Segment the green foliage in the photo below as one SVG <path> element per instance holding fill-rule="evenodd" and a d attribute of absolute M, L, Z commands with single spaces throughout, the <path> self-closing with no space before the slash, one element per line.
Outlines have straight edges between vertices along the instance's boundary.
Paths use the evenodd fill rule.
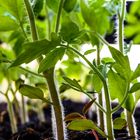
<path fill-rule="evenodd" d="M 95 125 L 93 121 L 86 119 L 81 119 L 79 120 L 75 120 L 69 123 L 68 125 L 68 129 L 73 130 L 81 131 L 90 130 L 88 129 L 94 130 L 101 134 L 102 136 L 106 137 L 106 134 L 100 129 Z"/>
<path fill-rule="evenodd" d="M 61 41 L 59 37 L 57 37 L 54 35 L 53 34 L 52 39 L 51 41 L 46 40 L 46 39 L 38 41 L 28 43 L 24 44 L 24 46 L 22 47 L 27 48 L 23 51 L 25 52 L 22 52 L 12 64 L 11 67 L 20 65 L 20 64 L 24 63 L 28 63 L 39 57 L 44 54 L 45 55 L 55 48 L 60 45 L 60 41 Z"/>
<path fill-rule="evenodd" d="M 134 72 L 132 73 L 131 80 L 132 81 L 140 76 L 140 64 L 138 64 L 138 65 Z"/>
<path fill-rule="evenodd" d="M 42 90 L 36 87 L 31 86 L 27 85 L 21 85 L 19 89 L 19 92 L 23 95 L 28 97 L 32 99 L 39 99 L 46 102 L 47 101 L 45 97 L 44 98 L 44 94 Z"/>
<path fill-rule="evenodd" d="M 129 93 L 133 93 L 139 90 L 140 90 L 140 83 L 138 83 L 140 82 L 136 83 L 130 88 Z"/>
<path fill-rule="evenodd" d="M 76 112 L 69 114 L 65 117 L 64 121 L 66 121 L 66 122 L 79 119 L 80 120 L 81 119 L 85 119 L 83 118 L 85 117 L 80 114 Z"/>
<path fill-rule="evenodd" d="M 121 52 L 116 49 L 112 47 L 109 47 L 109 49 L 111 53 L 112 56 L 116 62 L 117 63 L 114 63 L 113 67 L 116 71 L 117 73 L 128 81 L 130 81 L 131 77 L 131 70 L 129 61 L 128 56 L 124 56 Z"/>
<path fill-rule="evenodd" d="M 65 52 L 65 48 L 59 47 L 60 48 L 56 48 L 46 55 L 46 56 L 41 62 L 39 66 L 38 72 L 40 73 L 45 71 L 55 66 L 55 64 L 59 61 L 57 60 L 61 60 Z"/>
<path fill-rule="evenodd" d="M 74 8 L 77 2 L 77 0 L 65 0 L 64 2 L 64 6 L 63 7 L 66 12 L 71 12 Z"/>
<path fill-rule="evenodd" d="M 120 117 L 118 118 L 117 118 L 113 121 L 113 125 L 114 129 L 120 130 L 124 128 L 125 126 L 126 128 L 127 123 L 125 119 L 123 119 Z"/>
<path fill-rule="evenodd" d="M 139 21 L 140 11 L 139 13 L 140 5 L 140 1 L 137 1 L 133 2 L 130 8 L 130 12 L 129 13 L 126 17 L 127 17 L 126 19 L 128 23 L 125 28 L 125 36 L 129 38 L 132 37 L 134 37 L 133 40 L 134 43 L 140 43 L 140 39 L 139 41 L 140 35 L 140 28 L 139 24 L 140 20 Z"/>
<path fill-rule="evenodd" d="M 60 0 L 46 0 L 46 5 L 52 10 L 56 13 L 58 11 L 58 7 L 59 3 Z"/>

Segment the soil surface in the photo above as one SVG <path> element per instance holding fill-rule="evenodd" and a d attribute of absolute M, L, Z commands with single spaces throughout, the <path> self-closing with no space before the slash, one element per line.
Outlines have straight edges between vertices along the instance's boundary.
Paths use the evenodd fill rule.
<path fill-rule="evenodd" d="M 14 134 L 12 134 L 10 125 L 10 121 L 9 116 L 7 110 L 7 104 L 5 103 L 1 103 L 0 106 L 0 140 L 54 140 L 53 138 L 51 124 L 51 110 L 49 106 L 45 106 L 43 109 L 44 115 L 46 120 L 45 122 L 41 122 L 38 117 L 38 114 L 33 110 L 29 110 L 28 113 L 29 118 L 29 122 L 23 125 L 22 126 L 20 122 L 18 125 L 18 132 Z M 96 140 L 94 135 L 93 135 L 92 131 L 72 131 L 68 130 L 68 139 L 71 140 Z M 65 110 L 65 114 L 68 114 L 73 112 L 77 112 L 81 113 L 82 109 L 84 105 L 83 103 L 72 102 L 71 100 L 64 100 L 63 103 Z M 118 140 L 131 140 L 132 138 L 133 137 L 129 137 L 126 128 L 125 128 L 121 130 L 114 130 L 115 136 L 117 139 Z M 137 133 L 139 137 L 140 135 L 140 117 L 139 119 L 140 113 L 140 108 L 136 108 L 134 115 L 136 123 L 137 129 Z M 92 112 L 92 115 L 87 116 L 95 122 L 97 122 L 97 116 L 95 112 Z M 120 110 L 113 114 L 113 119 L 118 118 L 123 110 L 122 107 Z M 98 133 L 99 140 L 107 140 L 101 136 Z M 112 108 L 116 106 L 118 104 L 112 104 Z"/>

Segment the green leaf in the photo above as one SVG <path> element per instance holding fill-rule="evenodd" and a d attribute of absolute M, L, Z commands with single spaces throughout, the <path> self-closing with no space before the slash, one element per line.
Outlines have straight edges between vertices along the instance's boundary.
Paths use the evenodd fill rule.
<path fill-rule="evenodd" d="M 113 125 L 114 129 L 120 130 L 124 128 L 125 126 L 126 128 L 127 123 L 125 119 L 123 119 L 120 117 L 118 118 L 117 118 L 113 121 Z"/>
<path fill-rule="evenodd" d="M 135 107 L 136 105 L 140 99 L 140 90 L 138 90 L 137 92 L 136 90 L 135 97 Z"/>
<path fill-rule="evenodd" d="M 111 51 L 112 56 L 116 62 L 113 66 L 116 71 L 123 77 L 128 81 L 130 80 L 131 76 L 131 70 L 129 61 L 128 56 L 124 56 L 121 52 L 116 49 L 112 47 L 109 47 L 110 53 Z"/>
<path fill-rule="evenodd" d="M 133 93 L 139 90 L 140 90 L 140 83 L 136 83 L 130 88 L 129 93 Z"/>
<path fill-rule="evenodd" d="M 93 74 L 93 87 L 96 92 L 100 93 L 103 86 L 101 79 L 99 78 L 97 74 Z"/>
<path fill-rule="evenodd" d="M 24 9 L 24 5 L 22 0 L 4 0 L 6 1 L 0 0 L 0 5 L 4 8 L 6 9 L 4 10 L 12 14 L 17 20 L 21 21 L 23 17 L 24 12 L 25 10 Z"/>
<path fill-rule="evenodd" d="M 135 102 L 133 94 L 129 94 L 125 103 L 125 104 L 122 106 L 130 112 L 133 113 L 135 108 Z"/>
<path fill-rule="evenodd" d="M 135 70 L 132 75 L 131 80 L 132 81 L 140 76 L 140 64 L 138 64 L 137 68 Z"/>
<path fill-rule="evenodd" d="M 67 77 L 63 77 L 63 78 L 70 86 L 74 87 L 79 90 L 82 91 L 82 87 L 79 85 L 78 81 L 74 79 L 72 81 L 71 79 Z"/>
<path fill-rule="evenodd" d="M 68 129 L 73 130 L 82 131 L 89 130 L 92 129 L 90 130 L 95 130 L 103 136 L 106 137 L 106 134 L 100 129 L 95 125 L 93 121 L 85 119 L 81 119 L 79 120 L 74 120 L 68 124 Z"/>
<path fill-rule="evenodd" d="M 32 99 L 40 99 L 44 101 L 45 100 L 43 91 L 41 89 L 31 86 L 27 85 L 23 85 L 19 88 L 19 92 L 23 95 L 28 97 Z"/>
<path fill-rule="evenodd" d="M 79 31 L 79 28 L 77 24 L 68 19 L 67 18 L 64 22 L 63 20 L 62 26 L 60 30 L 60 35 L 62 36 L 63 40 L 67 41 L 69 43 L 73 43 L 77 37 L 79 37 L 82 32 Z"/>
<path fill-rule="evenodd" d="M 88 112 L 93 103 L 95 102 L 96 98 L 94 99 L 89 102 L 83 107 L 82 112 L 84 115 Z"/>
<path fill-rule="evenodd" d="M 83 54 L 86 55 L 90 54 L 96 51 L 96 49 L 91 49 L 89 50 L 88 50 Z"/>
<path fill-rule="evenodd" d="M 64 120 L 64 121 L 68 122 L 66 121 L 78 120 L 86 118 L 80 114 L 76 112 L 73 113 L 71 113 L 67 115 L 66 116 Z"/>
<path fill-rule="evenodd" d="M 33 6 L 33 10 L 36 16 L 37 15 L 41 12 L 41 11 L 43 8 L 44 0 L 35 0 L 33 5 L 32 8 Z"/>
<path fill-rule="evenodd" d="M 47 6 L 55 12 L 57 13 L 58 9 L 59 3 L 60 0 L 46 0 L 46 2 Z"/>
<path fill-rule="evenodd" d="M 125 79 L 124 79 L 118 74 L 111 70 L 109 70 L 108 75 L 109 90 L 110 92 L 111 98 L 114 99 L 118 98 L 120 102 L 122 100 L 124 95 L 126 91 L 126 85 L 127 87 L 126 83 Z"/>
<path fill-rule="evenodd" d="M 80 3 L 81 11 L 83 18 L 87 24 L 91 29 L 92 30 L 93 30 L 101 34 L 107 33 L 106 32 L 109 28 L 109 15 L 107 10 L 104 5 L 105 3 L 105 1 L 104 0 L 92 1 L 88 1 L 88 2 L 84 0 L 81 0 Z M 103 21 L 105 22 L 102 22 Z"/>
<path fill-rule="evenodd" d="M 64 2 L 64 6 L 63 7 L 66 12 L 71 12 L 74 8 L 77 2 L 77 0 L 65 0 Z"/>
<path fill-rule="evenodd" d="M 104 57 L 106 58 L 102 58 L 101 62 L 104 64 L 110 64 L 114 63 L 114 60 L 113 59 L 109 57 Z"/>
<path fill-rule="evenodd" d="M 24 52 L 22 52 L 12 64 L 11 67 L 16 66 L 17 66 L 24 63 L 28 63 L 39 57 L 44 54 L 45 55 L 51 51 L 52 50 L 56 48 L 56 46 L 59 46 L 60 44 L 60 39 L 59 37 L 55 38 L 54 39 L 54 35 L 51 41 L 46 40 L 46 39 L 33 42 L 27 43 L 23 45 L 23 48 L 25 48 Z"/>
<path fill-rule="evenodd" d="M 18 28 L 18 24 L 16 23 L 15 19 L 13 19 L 8 16 L 0 16 L 0 31 L 5 31 L 16 30 Z M 9 27 L 9 25 L 10 25 L 10 26 Z"/>
<path fill-rule="evenodd" d="M 46 55 L 45 59 L 42 60 L 39 66 L 38 72 L 40 73 L 45 71 L 50 68 L 54 67 L 55 65 L 58 61 L 59 60 L 61 60 L 65 52 L 65 48 L 60 47 L 58 48 L 57 48 L 53 50 L 49 53 Z"/>

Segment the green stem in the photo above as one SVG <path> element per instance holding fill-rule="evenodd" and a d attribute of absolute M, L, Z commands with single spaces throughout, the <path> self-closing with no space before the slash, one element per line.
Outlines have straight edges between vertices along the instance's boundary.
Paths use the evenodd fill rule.
<path fill-rule="evenodd" d="M 53 123 L 56 123 L 52 126 L 54 130 L 54 132 L 56 132 L 55 138 L 57 139 L 55 140 L 66 140 L 65 133 L 65 127 L 63 121 L 64 119 L 63 114 L 62 110 L 63 111 L 61 103 L 59 97 L 60 99 L 59 94 L 56 87 L 54 79 L 54 68 L 50 69 L 48 71 L 44 72 L 44 77 L 46 78 L 48 85 L 50 93 L 50 96 L 52 101 L 54 105 L 52 108 L 53 109 L 54 117 Z M 30 23 L 32 34 L 33 41 L 38 40 L 38 36 L 35 23 L 34 15 L 32 9 L 28 0 L 24 0 L 28 13 L 30 21 Z M 59 6 L 57 17 L 55 32 L 57 33 L 58 32 L 60 19 L 62 8 L 63 8 L 63 4 L 64 0 L 61 0 Z M 41 58 L 40 59 L 41 61 Z"/>
<path fill-rule="evenodd" d="M 26 120 L 27 112 L 26 114 L 25 102 L 24 97 L 25 96 L 21 95 L 22 107 L 22 122 L 24 125 L 27 121 Z"/>
<path fill-rule="evenodd" d="M 7 100 L 8 105 L 8 109 L 10 120 L 12 132 L 13 134 L 17 132 L 16 120 L 15 119 L 13 108 L 12 104 L 9 98 L 7 93 L 6 92 L 5 96 Z"/>
<path fill-rule="evenodd" d="M 57 33 L 59 29 L 60 21 L 60 19 L 63 7 L 64 1 L 65 0 L 61 0 L 59 5 L 59 9 L 58 9 L 56 22 L 55 31 Z"/>
<path fill-rule="evenodd" d="M 33 11 L 30 3 L 29 0 L 24 0 L 24 1 L 27 11 L 30 23 L 31 30 L 32 36 L 33 41 L 38 40 L 38 35 L 35 23 L 35 19 Z"/>
<path fill-rule="evenodd" d="M 50 95 L 51 99 L 54 104 L 55 105 L 51 108 L 54 110 L 52 110 L 54 114 L 55 117 L 53 119 L 55 120 L 52 120 L 54 124 L 53 125 L 53 131 L 55 135 L 54 135 L 56 140 L 66 140 L 65 133 L 64 119 L 63 111 L 62 106 L 60 99 L 59 93 L 58 92 L 56 88 L 54 77 L 54 68 L 51 69 L 44 73 L 45 76 L 47 81 L 50 93 Z M 56 129 L 55 127 L 56 124 Z"/>
<path fill-rule="evenodd" d="M 91 68 L 99 77 L 103 83 L 104 87 L 105 98 L 106 102 L 106 118 L 107 126 L 108 136 L 108 140 L 114 140 L 113 130 L 112 117 L 111 108 L 110 99 L 109 95 L 108 88 L 106 80 L 102 74 L 96 67 L 97 66 L 95 66 L 88 61 L 87 58 L 74 48 L 73 48 L 69 46 L 68 49 L 72 50 L 74 52 L 84 59 L 86 62 Z"/>
<path fill-rule="evenodd" d="M 132 113 L 128 111 L 126 111 L 127 115 L 128 128 L 130 133 L 130 136 L 135 137 L 131 139 L 133 140 L 137 140 L 135 138 L 136 135 L 135 134 L 135 128 L 131 126 L 134 126 L 133 113 Z"/>
<path fill-rule="evenodd" d="M 102 110 L 97 111 L 99 112 L 99 119 L 100 127 L 103 131 L 104 129 L 104 115 L 102 111 Z M 101 46 L 97 46 L 97 64 L 99 67 L 100 63 L 100 48 L 99 47 Z M 104 96 L 102 94 L 102 90 L 98 96 L 98 101 L 101 106 L 103 105 L 103 100 L 102 96 Z"/>

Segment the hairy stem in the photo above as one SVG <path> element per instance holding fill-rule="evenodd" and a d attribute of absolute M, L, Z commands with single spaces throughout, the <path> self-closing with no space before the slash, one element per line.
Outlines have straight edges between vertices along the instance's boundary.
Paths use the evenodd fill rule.
<path fill-rule="evenodd" d="M 99 115 L 99 119 L 100 127 L 103 131 L 104 129 L 104 115 L 102 111 L 100 110 L 98 110 Z M 97 64 L 99 67 L 100 63 L 100 48 L 99 47 L 101 46 L 97 46 Z M 102 90 L 98 96 L 98 101 L 101 106 L 103 105 Z"/>
<path fill-rule="evenodd" d="M 54 125 L 52 125 L 53 128 L 56 134 L 55 137 L 56 140 L 66 140 L 65 133 L 65 129 L 63 121 L 64 119 L 63 114 L 62 110 L 63 111 L 61 103 L 59 98 L 60 98 L 55 84 L 54 73 L 54 68 L 53 68 L 49 69 L 50 70 L 44 72 L 44 77 L 46 78 L 48 85 L 50 93 L 50 96 L 54 106 L 52 108 L 54 112 L 54 118 L 53 122 L 55 119 Z M 33 41 L 38 40 L 38 36 L 35 23 L 34 14 L 32 10 L 31 6 L 29 2 L 29 0 L 24 0 L 27 10 L 30 21 L 30 23 L 32 34 Z M 59 6 L 57 17 L 56 24 L 55 32 L 57 33 L 58 32 L 60 19 L 61 13 L 63 6 L 64 0 L 61 0 Z M 40 58 L 39 61 L 40 62 L 42 58 Z M 54 126 L 55 125 L 57 126 Z"/>
<path fill-rule="evenodd" d="M 110 102 L 111 104 L 109 93 L 107 84 L 106 80 L 102 74 L 98 69 L 97 67 L 90 63 L 87 59 L 87 58 L 74 48 L 73 48 L 69 46 L 68 49 L 69 49 L 77 54 L 85 60 L 86 62 L 91 68 L 99 77 L 103 83 L 104 87 L 105 98 L 106 102 L 106 116 L 107 128 L 108 136 L 108 140 L 114 140 L 113 130 L 112 117 L 111 109 L 111 105 Z"/>

